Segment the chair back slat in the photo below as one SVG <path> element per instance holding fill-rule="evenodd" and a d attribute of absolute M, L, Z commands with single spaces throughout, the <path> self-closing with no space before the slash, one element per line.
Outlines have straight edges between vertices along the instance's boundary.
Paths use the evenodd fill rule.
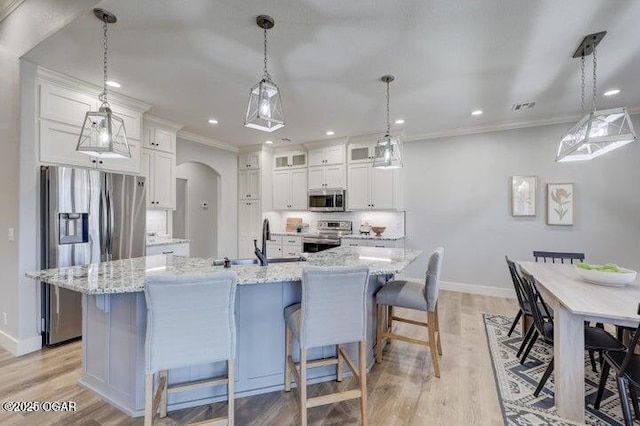
<path fill-rule="evenodd" d="M 516 264 L 505 255 L 505 260 L 506 260 L 514 288 L 520 308 L 524 311 L 529 302 L 528 296 L 522 287 L 521 278 L 517 270 Z"/>
<path fill-rule="evenodd" d="M 545 336 L 544 327 L 547 322 L 553 324 L 552 316 L 544 301 L 540 295 L 535 285 L 535 279 L 530 275 L 523 271 L 522 276 L 522 284 L 524 289 L 527 294 L 530 301 L 530 307 L 532 314 L 534 326 L 541 336 Z M 541 310 L 541 306 L 544 311 Z"/>
<path fill-rule="evenodd" d="M 147 373 L 227 360 L 235 358 L 236 335 L 235 312 L 235 299 L 237 280 L 235 272 L 221 272 L 208 274 L 180 276 L 149 276 L 145 282 L 145 296 L 147 308 L 147 316 L 145 350 L 146 368 Z"/>
<path fill-rule="evenodd" d="M 303 268 L 302 283 L 302 314 L 300 343 L 303 348 L 310 348 L 366 340 L 366 295 L 369 273 L 368 267 L 317 267 L 309 266 Z"/>
<path fill-rule="evenodd" d="M 541 259 L 545 264 L 549 260 L 553 263 L 560 263 L 564 264 L 565 262 L 573 264 L 575 260 L 581 262 L 586 258 L 584 253 L 559 252 L 537 251 L 533 251 L 533 255 L 537 263 Z"/>
<path fill-rule="evenodd" d="M 435 311 L 437 305 L 439 290 L 439 281 L 444 255 L 444 249 L 441 245 L 432 253 L 430 257 L 426 274 L 424 293 L 427 305 L 427 311 L 431 312 Z"/>

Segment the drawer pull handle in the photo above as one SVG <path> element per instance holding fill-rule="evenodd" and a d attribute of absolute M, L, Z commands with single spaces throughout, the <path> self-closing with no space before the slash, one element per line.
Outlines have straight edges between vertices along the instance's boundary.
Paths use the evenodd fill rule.
<path fill-rule="evenodd" d="M 173 249 L 172 251 L 163 251 L 162 254 L 172 254 L 174 253 Z"/>

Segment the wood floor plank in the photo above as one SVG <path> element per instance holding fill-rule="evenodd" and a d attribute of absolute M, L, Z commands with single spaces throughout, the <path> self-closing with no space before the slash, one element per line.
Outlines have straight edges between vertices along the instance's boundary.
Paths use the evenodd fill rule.
<path fill-rule="evenodd" d="M 382 364 L 375 364 L 367 378 L 369 401 L 369 424 L 383 426 L 458 424 L 490 426 L 503 424 L 482 319 L 483 312 L 514 315 L 517 310 L 516 301 L 509 299 L 442 291 L 439 300 L 440 322 L 443 355 L 440 359 L 441 378 L 435 378 L 428 347 L 393 340 L 384 350 Z M 35 401 L 70 400 L 77 402 L 78 411 L 74 413 L 10 413 L 0 410 L 0 424 L 9 426 L 44 425 L 67 426 L 142 426 L 142 418 L 133 419 L 76 385 L 80 375 L 82 342 L 70 344 L 17 358 L 0 348 L 0 401 L 12 400 Z M 291 426 L 299 424 L 298 392 L 294 387 L 290 393 L 276 392 L 236 400 L 236 424 L 252 426 Z M 326 426 L 360 424 L 358 399 L 309 409 L 309 424 Z M 226 414 L 226 402 L 213 405 L 170 412 L 168 418 L 156 419 L 156 425 L 165 426 L 180 425 Z M 357 379 L 350 377 L 339 383 L 334 381 L 308 386 L 309 397 L 357 388 Z M 426 338 L 426 328 L 405 324 L 396 324 L 395 332 L 418 338 Z M 398 309 L 397 314 L 415 320 L 423 320 L 423 313 Z"/>

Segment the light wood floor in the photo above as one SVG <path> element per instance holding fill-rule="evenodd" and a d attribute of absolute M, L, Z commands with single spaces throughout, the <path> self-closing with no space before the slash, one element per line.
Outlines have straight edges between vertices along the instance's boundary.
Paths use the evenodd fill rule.
<path fill-rule="evenodd" d="M 442 291 L 439 303 L 443 353 L 441 360 L 441 379 L 435 378 L 426 348 L 394 340 L 384 353 L 384 363 L 374 366 L 368 377 L 369 401 L 368 405 L 370 424 L 382 426 L 403 425 L 417 426 L 434 425 L 503 425 L 482 318 L 484 312 L 515 315 L 517 307 L 515 300 Z M 84 425 L 88 426 L 109 425 L 142 425 L 142 418 L 132 419 L 77 385 L 81 362 L 81 342 L 16 358 L 0 348 L 0 402 L 10 400 L 35 401 L 75 401 L 79 410 L 74 413 L 8 413 L 0 410 L 0 425 Z M 278 392 L 236 400 L 236 424 L 240 426 L 249 425 L 299 425 L 296 389 L 290 393 Z M 346 425 L 359 423 L 359 411 L 358 400 L 309 409 L 309 423 L 317 425 Z M 169 417 L 155 423 L 162 425 L 177 425 L 224 414 L 225 404 L 217 405 L 170 412 Z M 343 389 L 355 385 L 355 379 L 348 378 L 342 383 L 332 382 L 309 386 L 309 395 L 314 396 L 330 390 Z M 397 330 L 410 335 L 426 334 L 426 330 L 399 323 Z M 412 314 L 407 317 L 423 319 Z"/>

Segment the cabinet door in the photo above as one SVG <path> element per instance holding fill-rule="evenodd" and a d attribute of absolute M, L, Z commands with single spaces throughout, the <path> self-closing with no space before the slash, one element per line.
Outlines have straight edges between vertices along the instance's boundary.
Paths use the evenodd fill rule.
<path fill-rule="evenodd" d="M 309 166 L 320 166 L 324 164 L 325 157 L 324 156 L 324 148 L 317 148 L 319 149 L 315 149 L 309 150 L 308 155 Z"/>
<path fill-rule="evenodd" d="M 260 174 L 259 170 L 247 170 L 245 171 L 239 171 L 239 200 L 248 199 L 260 199 Z"/>
<path fill-rule="evenodd" d="M 133 142 L 133 144 L 137 145 L 141 138 L 141 127 L 142 113 L 136 111 L 121 105 L 115 102 L 111 102 L 110 104 L 113 114 L 123 119 L 126 134 L 128 139 L 133 139 L 137 142 Z"/>
<path fill-rule="evenodd" d="M 239 238 L 239 257 L 253 257 L 254 252 L 253 239 L 259 239 L 260 215 L 261 217 L 260 204 L 258 201 L 241 201 L 238 208 L 239 214 L 238 232 Z"/>
<path fill-rule="evenodd" d="M 154 152 L 147 148 L 142 148 L 140 156 L 140 169 L 141 175 L 146 178 L 145 182 L 146 190 L 146 200 L 147 209 L 152 209 L 155 205 L 155 203 L 153 204 L 155 193 L 154 195 L 153 172 L 153 156 Z"/>
<path fill-rule="evenodd" d="M 267 243 L 267 254 L 268 258 L 271 258 L 282 257 L 282 245 L 277 243 L 273 243 L 269 241 Z"/>
<path fill-rule="evenodd" d="M 308 193 L 307 176 L 307 168 L 303 169 L 291 170 L 291 191 L 290 208 L 296 210 L 307 210 Z"/>
<path fill-rule="evenodd" d="M 341 146 L 330 146 L 325 148 L 324 153 L 324 157 L 325 161 L 324 164 L 329 165 L 335 165 L 344 163 L 344 146 L 340 145 Z"/>
<path fill-rule="evenodd" d="M 322 166 L 318 166 L 314 167 L 309 167 L 308 172 L 308 189 L 324 189 L 325 179 L 324 175 L 325 173 L 325 168 Z"/>
<path fill-rule="evenodd" d="M 139 174 L 141 169 L 141 149 L 139 145 L 132 145 L 131 140 L 129 145 L 131 156 L 130 158 L 105 158 L 99 168 L 106 171 L 120 172 L 128 174 Z"/>
<path fill-rule="evenodd" d="M 175 193 L 176 189 L 175 168 L 175 155 L 157 151 L 154 152 L 153 169 L 154 200 L 155 202 L 154 207 L 166 209 L 175 209 Z"/>
<path fill-rule="evenodd" d="M 48 83 L 42 83 L 40 86 L 40 118 L 43 118 L 77 126 L 79 129 L 83 124 L 86 112 L 96 109 L 97 96 L 96 98 L 68 89 Z"/>
<path fill-rule="evenodd" d="M 394 169 L 387 169 L 371 168 L 371 203 L 373 209 L 392 209 L 396 208 L 395 198 L 395 184 L 396 174 Z"/>
<path fill-rule="evenodd" d="M 300 246 L 298 245 L 286 245 L 286 244 L 282 246 L 282 256 L 285 257 L 289 257 L 300 256 L 301 252 L 302 251 Z"/>
<path fill-rule="evenodd" d="M 289 208 L 290 194 L 290 170 L 280 171 L 274 172 L 273 177 L 273 210 L 286 210 Z"/>
<path fill-rule="evenodd" d="M 289 157 L 288 153 L 283 155 L 278 155 L 274 156 L 274 168 L 277 169 L 281 169 L 288 168 L 289 166 Z"/>
<path fill-rule="evenodd" d="M 366 162 L 365 164 L 355 164 L 349 166 L 348 186 L 346 196 L 349 210 L 366 209 L 370 209 L 370 195 L 369 176 L 372 166 Z"/>
<path fill-rule="evenodd" d="M 165 152 L 175 154 L 176 150 L 176 137 L 175 133 L 158 128 L 156 128 L 154 132 L 155 136 L 154 141 L 155 149 Z"/>
<path fill-rule="evenodd" d="M 307 165 L 307 160 L 306 153 L 299 152 L 295 153 L 291 153 L 289 163 L 291 167 L 306 167 Z"/>
<path fill-rule="evenodd" d="M 80 127 L 73 126 L 66 124 L 45 120 L 40 120 L 40 161 L 44 163 L 50 163 L 74 166 L 89 167 L 93 165 L 94 158 L 88 155 L 76 151 L 76 147 L 79 139 Z"/>
<path fill-rule="evenodd" d="M 325 180 L 324 178 L 325 188 L 345 188 L 345 169 L 344 165 L 331 165 L 329 166 L 325 166 L 324 170 Z"/>
<path fill-rule="evenodd" d="M 363 146 L 364 145 L 357 145 L 353 146 L 349 146 L 348 153 L 349 151 L 349 163 L 360 163 L 371 162 L 373 158 L 372 159 L 372 155 L 373 148 L 367 145 Z"/>
<path fill-rule="evenodd" d="M 248 169 L 260 169 L 261 157 L 261 152 L 253 152 L 251 153 L 245 153 L 239 155 L 239 170 Z"/>

